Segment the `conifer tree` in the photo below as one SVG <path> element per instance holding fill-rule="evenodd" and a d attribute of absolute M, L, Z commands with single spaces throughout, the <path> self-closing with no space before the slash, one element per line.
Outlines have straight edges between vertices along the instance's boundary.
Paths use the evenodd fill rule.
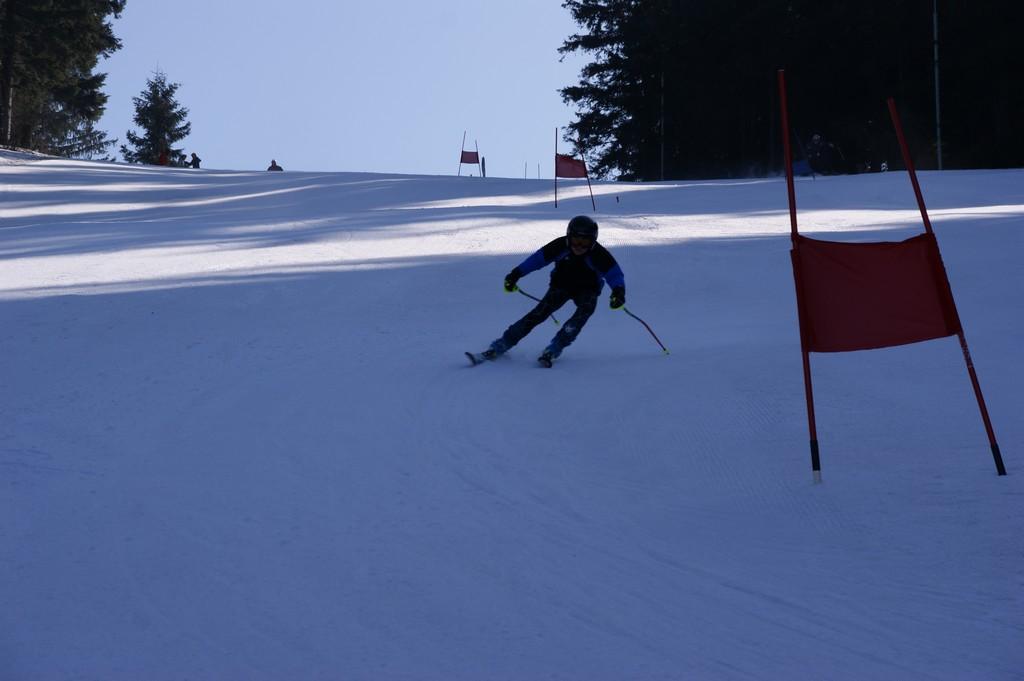
<path fill-rule="evenodd" d="M 569 0 L 563 3 L 584 31 L 566 39 L 559 51 L 563 54 L 579 51 L 592 55 L 595 60 L 583 67 L 579 84 L 564 88 L 561 92 L 564 100 L 578 105 L 577 120 L 570 125 L 565 140 L 576 146 L 576 152 L 588 152 L 588 166 L 593 176 L 602 177 L 617 171 L 623 179 L 628 179 L 632 170 L 631 156 L 637 154 L 637 146 L 631 138 L 628 128 L 633 110 L 628 101 L 636 90 L 632 71 L 635 65 L 627 56 L 626 27 L 634 18 L 638 4 L 630 0 Z"/>
<path fill-rule="evenodd" d="M 107 96 L 101 91 L 106 75 L 94 73 L 100 57 L 106 57 L 121 47 L 108 20 L 111 15 L 117 17 L 123 10 L 127 0 L 67 0 L 44 2 L 36 0 L 3 0 L 0 4 L 0 143 L 70 156 L 98 154 L 115 143 L 93 127 L 104 112 Z"/>
<path fill-rule="evenodd" d="M 560 53 L 582 52 L 592 60 L 581 69 L 579 83 L 561 89 L 563 99 L 578 109 L 565 139 L 588 153 L 588 165 L 595 175 L 642 180 L 753 176 L 781 171 L 776 71 L 784 67 L 788 76 L 791 125 L 797 149 L 817 132 L 841 152 L 833 172 L 857 172 L 901 165 L 886 107 L 887 97 L 895 98 L 919 169 L 937 167 L 937 140 L 934 21 L 938 15 L 941 68 L 941 127 L 944 167 L 1010 167 L 1024 164 L 1024 138 L 1015 122 L 1024 117 L 1024 89 L 1019 86 L 1024 60 L 1017 33 L 1024 22 L 1024 2 L 1004 0 L 970 4 L 948 0 L 901 2 L 865 0 L 853 3 L 802 0 L 562 0 L 581 30 L 564 41 Z"/>
<path fill-rule="evenodd" d="M 188 110 L 180 105 L 174 98 L 180 84 L 168 82 L 165 74 L 158 70 L 147 82 L 147 88 L 138 96 L 133 98 L 135 109 L 134 122 L 143 131 L 141 136 L 131 131 L 127 132 L 128 145 L 122 145 L 120 149 L 125 161 L 132 163 L 157 164 L 165 153 L 168 165 L 184 165 L 185 155 L 181 148 L 175 148 L 174 144 L 190 135 L 191 125 L 187 120 Z"/>

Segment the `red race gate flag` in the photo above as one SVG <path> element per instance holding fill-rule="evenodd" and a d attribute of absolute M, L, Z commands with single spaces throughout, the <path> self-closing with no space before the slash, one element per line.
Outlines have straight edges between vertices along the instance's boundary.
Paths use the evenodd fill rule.
<path fill-rule="evenodd" d="M 960 331 L 960 325 L 950 299 L 934 236 L 926 232 L 902 242 L 862 243 L 846 243 L 817 240 L 798 235 L 794 242 L 793 258 L 794 274 L 799 281 L 802 295 L 801 319 L 806 334 L 807 350 L 814 352 L 837 352 L 880 348 L 911 343 L 954 335 Z"/>
<path fill-rule="evenodd" d="M 586 166 L 584 160 L 578 160 L 569 155 L 559 154 L 557 150 L 558 148 L 558 129 L 556 126 L 555 133 L 555 143 L 554 147 L 555 157 L 555 206 L 558 207 L 557 192 L 557 180 L 559 177 L 568 178 L 586 178 L 592 202 L 592 207 L 596 212 L 596 203 L 594 199 L 592 188 Z M 582 156 L 584 153 L 580 144 L 581 154 Z"/>
<path fill-rule="evenodd" d="M 791 252 L 798 311 L 813 472 L 815 481 L 820 482 L 820 462 L 809 357 L 809 352 L 838 352 L 888 347 L 954 335 L 958 337 L 989 441 L 998 476 L 1007 474 L 1005 469 L 950 287 L 894 101 L 890 97 L 888 104 L 900 148 L 922 217 L 925 232 L 902 242 L 848 243 L 810 239 L 799 234 L 798 227 L 784 71 L 779 70 L 778 81 L 787 188 L 793 248 Z"/>
<path fill-rule="evenodd" d="M 556 153 L 555 158 L 555 176 L 563 178 L 587 178 L 588 175 L 585 163 L 570 156 Z"/>
<path fill-rule="evenodd" d="M 461 176 L 461 166 L 464 164 L 476 164 L 480 166 L 481 172 L 481 176 L 485 176 L 485 169 L 480 160 L 478 144 L 475 143 L 476 151 L 469 151 L 465 150 L 465 145 L 466 131 L 464 131 L 463 141 L 460 147 L 460 160 L 458 172 L 458 175 Z"/>

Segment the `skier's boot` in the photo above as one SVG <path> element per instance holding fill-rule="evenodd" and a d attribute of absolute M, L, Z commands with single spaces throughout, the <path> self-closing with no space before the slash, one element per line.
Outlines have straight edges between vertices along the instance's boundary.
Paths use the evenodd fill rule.
<path fill-rule="evenodd" d="M 551 352 L 545 350 L 538 358 L 539 364 L 546 368 L 551 368 L 553 364 L 553 360 L 554 358 Z"/>
<path fill-rule="evenodd" d="M 486 361 L 492 361 L 502 354 L 493 349 L 488 349 L 481 353 L 464 352 L 467 358 L 468 358 L 472 366 L 478 365 Z"/>

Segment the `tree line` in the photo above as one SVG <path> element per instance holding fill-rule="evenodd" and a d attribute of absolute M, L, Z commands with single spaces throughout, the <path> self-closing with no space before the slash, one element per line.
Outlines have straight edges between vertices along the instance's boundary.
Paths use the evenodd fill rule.
<path fill-rule="evenodd" d="M 789 106 L 797 157 L 816 157 L 813 148 L 829 149 L 828 172 L 858 172 L 901 165 L 885 102 L 895 97 L 918 167 L 972 168 L 1024 166 L 1024 136 L 1019 129 L 1024 111 L 1024 92 L 1018 77 L 1024 70 L 1024 51 L 1015 47 L 1024 20 L 1024 2 L 1004 0 L 968 3 L 957 0 L 590 0 L 563 1 L 581 30 L 565 40 L 559 52 L 590 55 L 577 84 L 561 89 L 562 99 L 577 106 L 577 118 L 569 127 L 565 139 L 586 153 L 593 175 L 635 180 L 766 175 L 782 169 L 775 71 L 786 68 L 789 86 Z M 95 127 L 106 106 L 105 74 L 95 72 L 99 61 L 122 47 L 109 22 L 123 11 L 127 0 L 0 0 L 0 145 L 27 148 L 58 155 L 91 158 L 104 155 L 117 143 Z M 183 162 L 183 152 L 172 145 L 189 134 L 187 111 L 174 100 L 178 85 L 157 72 L 134 102 L 141 135 L 129 132 L 120 152 L 128 162 Z M 939 106 L 936 114 L 936 17 L 938 25 Z"/>
<path fill-rule="evenodd" d="M 576 106 L 578 118 L 569 126 L 565 139 L 586 153 L 594 175 L 631 180 L 647 180 L 764 175 L 780 171 L 782 164 L 776 73 L 785 68 L 796 157 L 805 157 L 815 135 L 835 149 L 832 172 L 859 172 L 902 165 L 886 106 L 887 97 L 895 98 L 915 160 L 921 168 L 937 168 L 940 138 L 943 168 L 1010 167 L 1024 165 L 1024 136 L 1019 129 L 1024 109 L 1024 89 L 1020 84 L 1024 53 L 1015 46 L 1024 18 L 1024 2 L 1001 0 L 971 3 L 954 0 L 723 0 L 565 0 L 564 4 L 581 30 L 564 41 L 560 53 L 584 53 L 592 60 L 582 69 L 578 83 L 562 89 L 563 100 Z M 936 17 L 938 26 L 939 114 L 936 118 L 935 39 Z"/>
<path fill-rule="evenodd" d="M 81 158 L 104 158 L 118 142 L 95 127 L 105 110 L 108 96 L 102 91 L 107 75 L 96 71 L 99 61 L 121 48 L 121 42 L 114 34 L 110 19 L 120 17 L 128 0 L 0 0 L 0 146 L 30 149 L 54 155 Z M 119 147 L 126 162 L 184 164 L 184 153 L 173 145 L 189 134 L 188 111 L 174 99 L 179 84 L 168 82 L 164 73 L 157 72 L 146 84 L 146 89 L 133 100 L 135 111 L 134 121 L 143 133 L 127 132 L 127 144 Z"/>

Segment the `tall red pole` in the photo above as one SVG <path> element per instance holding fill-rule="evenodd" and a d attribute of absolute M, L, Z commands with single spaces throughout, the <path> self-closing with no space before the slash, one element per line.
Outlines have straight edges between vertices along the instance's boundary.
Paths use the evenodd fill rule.
<path fill-rule="evenodd" d="M 998 475 L 1007 475 L 991 422 L 957 310 L 948 279 L 934 235 L 914 166 L 905 138 L 898 113 L 893 98 L 888 98 L 888 106 L 901 149 L 902 156 L 910 178 L 926 231 L 932 238 L 934 254 L 939 272 L 941 285 L 947 298 L 948 308 L 953 318 L 961 348 L 989 441 Z"/>
<path fill-rule="evenodd" d="M 801 270 L 799 258 L 797 216 L 788 112 L 784 70 L 780 69 L 777 74 L 781 114 L 781 121 L 791 229 L 792 248 L 791 253 L 798 310 L 802 358 L 809 429 L 812 470 L 815 483 L 821 483 L 820 456 L 816 428 L 813 393 L 806 327 L 806 318 Z"/>
<path fill-rule="evenodd" d="M 780 69 L 777 73 L 778 88 L 780 100 L 782 134 L 784 150 L 784 160 L 786 173 L 788 200 L 791 228 L 791 239 L 795 247 L 798 234 L 794 178 L 792 164 L 792 152 L 790 144 L 790 133 L 789 128 L 787 99 L 784 70 Z"/>
<path fill-rule="evenodd" d="M 555 202 L 555 206 L 557 209 L 557 170 L 558 168 L 557 157 L 558 127 L 555 127 L 555 142 L 554 147 L 555 151 L 554 162 L 554 182 Z"/>

